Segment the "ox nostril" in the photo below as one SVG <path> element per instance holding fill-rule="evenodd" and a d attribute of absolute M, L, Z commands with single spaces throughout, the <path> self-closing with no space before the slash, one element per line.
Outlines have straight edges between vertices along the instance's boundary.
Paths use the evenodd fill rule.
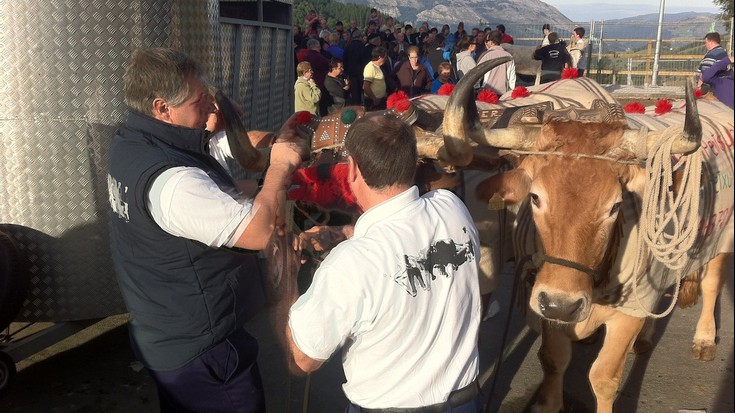
<path fill-rule="evenodd" d="M 578 314 L 584 303 L 584 299 L 579 299 L 573 302 L 569 302 L 562 300 L 550 299 L 546 293 L 542 292 L 538 294 L 538 300 L 539 310 L 542 316 L 549 319 L 567 322 L 575 322 Z"/>
<path fill-rule="evenodd" d="M 549 300 L 547 295 L 545 292 L 541 292 L 538 296 L 538 300 L 539 308 L 542 314 L 545 315 L 547 310 L 549 306 Z"/>

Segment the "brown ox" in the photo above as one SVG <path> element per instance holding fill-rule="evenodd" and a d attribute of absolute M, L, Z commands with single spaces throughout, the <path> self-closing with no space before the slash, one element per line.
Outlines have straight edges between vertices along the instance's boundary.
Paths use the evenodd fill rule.
<path fill-rule="evenodd" d="M 519 209 L 514 237 L 518 264 L 525 255 L 534 258 L 526 264 L 535 275 L 528 302 L 533 314 L 541 319 L 542 346 L 538 352 L 545 376 L 533 412 L 555 413 L 563 409 L 562 391 L 564 373 L 571 359 L 571 341 L 587 338 L 605 324 L 604 343 L 589 373 L 589 380 L 597 402 L 597 412 L 611 412 L 623 371 L 627 354 L 664 289 L 689 271 L 704 267 L 701 283 L 704 303 L 694 338 L 693 357 L 712 361 L 716 350 L 715 337 L 714 305 L 723 283 L 726 264 L 733 250 L 732 220 L 733 188 L 717 184 L 717 178 L 733 180 L 732 110 L 720 119 L 705 117 L 708 135 L 726 137 L 729 129 L 730 145 L 723 141 L 717 148 L 704 154 L 701 211 L 702 223 L 694 246 L 685 255 L 689 262 L 679 271 L 669 270 L 652 258 L 644 258 L 641 270 L 635 270 L 635 258 L 644 245 L 637 237 L 639 226 L 647 225 L 640 213 L 648 171 L 641 164 L 662 132 L 650 132 L 647 137 L 629 129 L 620 109 L 610 107 L 605 122 L 583 111 L 569 110 L 545 119 L 543 126 L 497 130 L 486 129 L 478 122 L 470 88 L 484 70 L 481 64 L 476 72 L 471 72 L 458 84 L 447 105 L 443 132 L 447 147 L 457 163 L 467 163 L 472 142 L 499 148 L 507 148 L 518 157 L 516 168 L 493 177 L 478 185 L 476 197 L 486 203 L 495 193 Z M 700 149 L 702 126 L 691 88 L 687 87 L 686 113 L 683 131 L 673 138 L 672 153 L 687 154 Z M 648 292 L 638 290 L 645 283 L 659 288 Z M 688 225 L 701 225 L 699 220 Z M 654 181 L 665 177 L 655 176 Z"/>

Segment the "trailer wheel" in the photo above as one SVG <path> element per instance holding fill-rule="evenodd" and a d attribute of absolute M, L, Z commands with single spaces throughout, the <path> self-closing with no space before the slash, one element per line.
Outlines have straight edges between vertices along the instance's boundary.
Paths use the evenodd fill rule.
<path fill-rule="evenodd" d="M 0 397 L 3 397 L 14 381 L 17 373 L 15 362 L 13 360 L 9 355 L 5 353 L 0 351 Z"/>
<path fill-rule="evenodd" d="M 28 292 L 30 278 L 27 264 L 22 255 L 16 243 L 12 237 L 6 233 L 0 230 L 0 329 L 6 328 L 16 316 L 21 308 Z"/>

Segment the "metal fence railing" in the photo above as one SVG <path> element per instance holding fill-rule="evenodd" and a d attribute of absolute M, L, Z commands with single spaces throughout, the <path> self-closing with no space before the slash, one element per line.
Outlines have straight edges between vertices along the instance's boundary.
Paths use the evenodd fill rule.
<path fill-rule="evenodd" d="M 732 30 L 727 30 L 723 22 L 719 20 L 694 19 L 684 22 L 664 22 L 661 26 L 662 34 L 660 47 L 656 47 L 658 21 L 639 23 L 624 23 L 597 21 L 559 25 L 552 25 L 551 29 L 568 42 L 574 28 L 580 26 L 585 28 L 590 44 L 587 55 L 588 65 L 587 75 L 602 84 L 620 84 L 636 86 L 649 86 L 654 76 L 654 64 L 658 48 L 658 70 L 656 74 L 656 86 L 683 86 L 687 79 L 693 79 L 697 68 L 706 51 L 703 39 L 708 32 L 717 31 L 721 34 L 723 48 L 732 54 L 733 46 L 733 37 Z M 515 44 L 528 45 L 538 45 L 542 39 L 542 24 L 528 24 L 524 25 L 507 23 L 508 32 L 515 38 Z M 729 27 L 733 27 L 732 21 Z"/>

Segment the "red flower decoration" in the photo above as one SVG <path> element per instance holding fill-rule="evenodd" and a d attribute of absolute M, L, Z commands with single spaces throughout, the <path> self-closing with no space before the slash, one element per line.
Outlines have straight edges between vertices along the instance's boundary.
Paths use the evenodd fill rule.
<path fill-rule="evenodd" d="M 512 92 L 512 93 L 511 97 L 514 99 L 518 98 L 527 97 L 531 94 L 530 93 L 527 88 L 522 86 L 517 86 Z"/>
<path fill-rule="evenodd" d="M 637 102 L 631 102 L 624 106 L 624 111 L 627 113 L 638 113 L 642 114 L 645 113 L 645 109 L 644 105 L 639 102 L 635 101 Z"/>
<path fill-rule="evenodd" d="M 665 98 L 664 99 L 660 99 L 655 105 L 655 113 L 659 115 L 662 115 L 668 112 L 672 109 L 672 105 L 671 101 Z"/>
<path fill-rule="evenodd" d="M 496 93 L 488 89 L 482 89 L 477 95 L 477 96 L 476 100 L 481 101 L 487 103 L 494 104 L 498 102 L 499 98 Z"/>
<path fill-rule="evenodd" d="M 561 79 L 573 79 L 579 77 L 579 74 L 578 69 L 569 67 L 571 68 L 567 68 L 562 71 Z"/>
<path fill-rule="evenodd" d="M 298 200 L 313 203 L 328 209 L 337 208 L 347 209 L 356 206 L 356 200 L 354 195 L 349 188 L 349 184 L 347 180 L 348 170 L 348 165 L 343 163 L 328 166 L 326 173 L 324 169 L 317 166 L 299 169 L 294 172 L 293 181 L 298 187 L 288 191 L 288 199 L 293 200 Z"/>
<path fill-rule="evenodd" d="M 396 112 L 401 113 L 405 112 L 407 110 L 411 107 L 411 102 L 408 100 L 400 100 L 396 102 L 393 108 Z"/>
<path fill-rule="evenodd" d="M 297 118 L 297 122 L 300 124 L 306 124 L 312 121 L 312 115 L 310 112 L 306 111 L 302 111 L 298 113 Z"/>
<path fill-rule="evenodd" d="M 703 95 L 703 93 L 701 89 L 696 89 L 694 92 L 695 99 L 698 99 L 702 97 Z"/>
<path fill-rule="evenodd" d="M 438 95 L 447 96 L 451 95 L 456 85 L 448 83 L 446 83 L 440 87 L 437 92 Z"/>
<path fill-rule="evenodd" d="M 386 104 L 387 108 L 390 109 L 396 106 L 397 103 L 403 101 L 408 101 L 409 97 L 404 91 L 398 91 L 388 96 Z"/>

